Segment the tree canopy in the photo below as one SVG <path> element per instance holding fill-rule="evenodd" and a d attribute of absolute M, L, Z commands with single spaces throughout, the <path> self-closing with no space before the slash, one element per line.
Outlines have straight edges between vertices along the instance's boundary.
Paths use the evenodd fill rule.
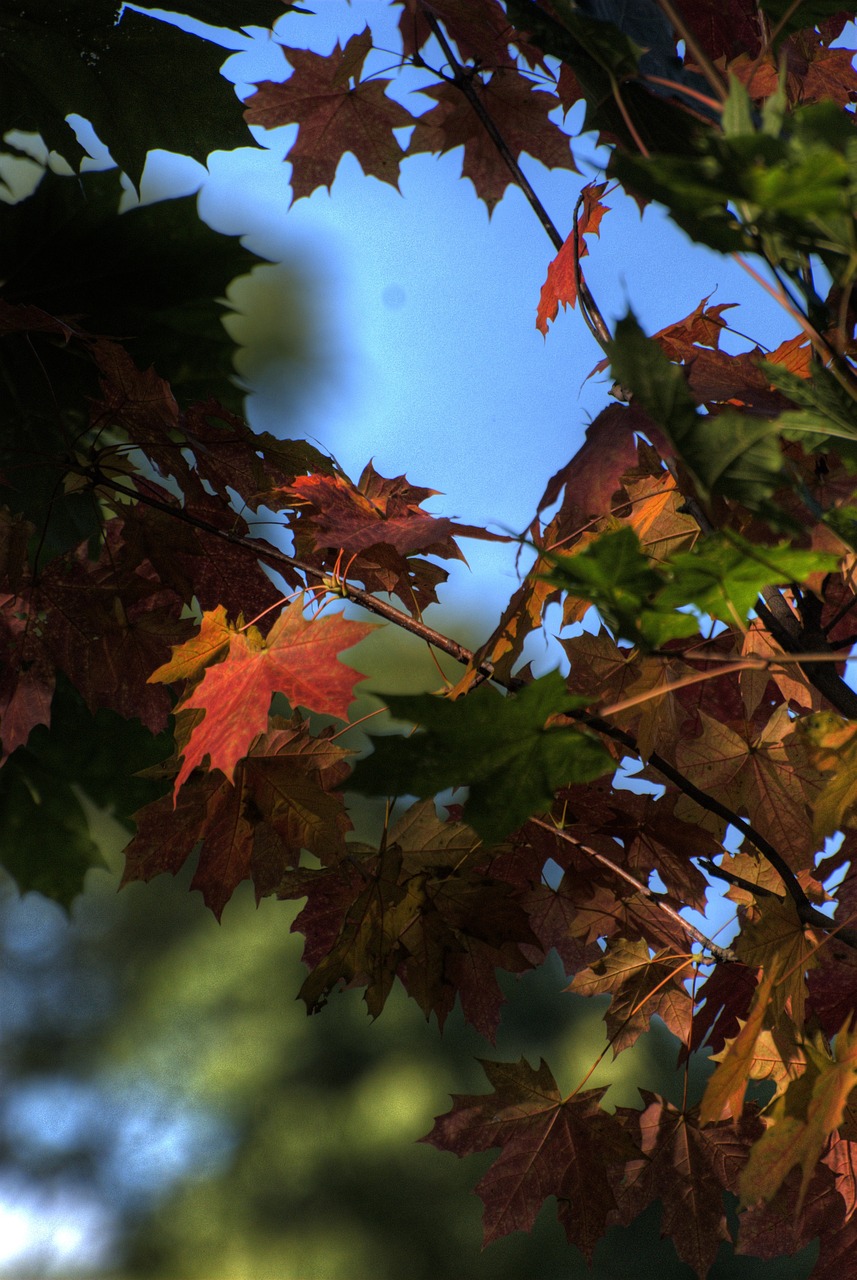
<path fill-rule="evenodd" d="M 617 0 L 398 0 L 400 44 L 387 75 L 366 67 L 375 45 L 370 27 L 330 50 L 283 48 L 282 80 L 259 83 L 242 106 L 218 71 L 223 51 L 156 16 L 110 4 L 25 3 L 0 19 L 5 38 L 0 118 L 7 145 L 26 153 L 28 132 L 68 160 L 72 174 L 45 167 L 30 195 L 0 205 L 0 337 L 2 437 L 0 468 L 0 851 L 17 886 L 70 904 L 100 856 L 81 795 L 127 822 L 126 883 L 194 866 L 192 884 L 218 919 L 238 885 L 250 879 L 257 896 L 304 901 L 293 927 L 305 937 L 303 1001 L 311 1014 L 356 985 L 376 1018 L 397 983 L 441 1029 L 454 1006 L 491 1043 L 504 1006 L 497 972 L 523 974 L 556 950 L 574 993 L 611 999 L 605 1018 L 614 1056 L 630 1048 L 655 1016 L 676 1036 L 680 1066 L 704 1049 L 716 1062 L 702 1097 L 677 1106 L 652 1093 L 610 1114 L 586 1079 L 564 1095 L 547 1063 L 483 1061 L 486 1092 L 456 1098 L 425 1140 L 457 1155 L 500 1149 L 480 1183 L 486 1243 L 531 1226 L 551 1196 L 568 1239 L 588 1258 L 611 1225 L 631 1222 L 656 1200 L 679 1257 L 704 1278 L 723 1240 L 765 1259 L 821 1239 L 815 1280 L 839 1275 L 856 1238 L 857 934 L 853 861 L 857 811 L 857 696 L 845 677 L 857 635 L 857 392 L 854 74 L 848 13 L 826 0 L 653 0 L 628 8 Z M 367 465 L 356 480 L 317 445 L 253 431 L 244 420 L 219 298 L 256 259 L 234 239 L 207 229 L 185 199 L 120 210 L 117 172 L 76 172 L 84 152 L 68 117 L 87 119 L 135 188 L 155 147 L 195 156 L 253 142 L 246 126 L 299 125 L 289 155 L 293 201 L 331 184 L 347 151 L 369 176 L 395 186 L 409 156 L 463 149 L 462 172 L 490 213 L 514 184 L 557 250 L 533 310 L 548 343 L 561 306 L 578 309 L 613 377 L 611 397 L 516 539 L 424 510 L 433 489 Z M 754 334 L 735 351 L 728 304 L 704 296 L 690 314 L 647 336 L 632 312 L 609 326 L 585 277 L 603 218 L 619 198 L 660 203 L 688 238 L 736 261 L 781 304 L 795 335 L 775 346 Z M 461 668 L 432 692 L 379 695 L 407 737 L 372 732 L 360 759 L 340 742 L 379 620 L 405 630 Z M 425 619 L 470 539 L 519 543 L 521 579 L 492 631 L 474 651 Z M 520 164 L 521 153 L 574 172 L 579 135 L 594 133 L 608 156 L 603 172 L 583 185 L 568 235 L 555 228 Z M 181 4 L 206 22 L 272 25 L 290 4 Z M 562 662 L 540 677 L 524 661 L 525 642 L 560 607 Z M 697 924 L 715 885 L 735 904 L 737 927 L 727 943 Z M 387 801 L 375 837 L 354 830 L 352 797 Z"/>

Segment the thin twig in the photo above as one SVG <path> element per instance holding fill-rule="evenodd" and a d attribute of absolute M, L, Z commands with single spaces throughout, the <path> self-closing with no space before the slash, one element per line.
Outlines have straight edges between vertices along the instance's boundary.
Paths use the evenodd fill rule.
<path fill-rule="evenodd" d="M 674 692 L 682 688 L 694 686 L 709 680 L 739 673 L 743 670 L 764 670 L 796 664 L 852 661 L 857 660 L 857 655 L 853 656 L 849 653 L 795 653 L 788 656 L 775 655 L 768 657 L 760 655 L 725 657 L 718 668 L 684 677 L 660 687 L 599 709 L 600 714 L 607 716 L 616 715 L 648 701 Z M 681 655 L 685 661 L 715 661 L 716 659 L 698 655 Z M 678 655 L 674 652 L 663 655 L 671 660 Z"/>
<path fill-rule="evenodd" d="M 330 574 L 325 570 L 302 561 L 283 552 L 263 540 L 232 533 L 154 497 L 131 489 L 93 470 L 90 474 L 96 483 L 167 514 L 184 523 L 238 547 L 247 553 L 277 569 L 292 569 L 323 582 L 330 578 Z M 351 601 L 404 629 L 444 652 L 464 666 L 473 661 L 474 656 L 471 650 L 362 589 L 337 579 L 338 589 Z M 486 679 L 493 676 L 493 663 L 482 662 L 478 669 Z"/>

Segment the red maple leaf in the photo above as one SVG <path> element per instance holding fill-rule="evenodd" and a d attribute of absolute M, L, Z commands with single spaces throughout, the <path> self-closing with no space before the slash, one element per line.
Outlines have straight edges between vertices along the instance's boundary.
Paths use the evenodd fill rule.
<path fill-rule="evenodd" d="M 490 214 L 514 179 L 491 137 L 466 97 L 455 84 L 442 84 L 420 89 L 421 93 L 436 100 L 436 105 L 417 120 L 407 152 L 408 156 L 422 152 L 445 153 L 459 146 L 464 146 L 462 176 L 472 180 L 478 197 L 484 201 Z M 547 117 L 558 105 L 556 96 L 534 88 L 533 84 L 515 71 L 499 69 L 486 82 L 476 75 L 470 83 L 515 158 L 525 151 L 550 168 L 565 168 L 577 172 L 567 136 Z"/>
<path fill-rule="evenodd" d="M 585 234 L 600 234 L 600 223 L 609 206 L 604 205 L 600 199 L 607 187 L 607 182 L 597 184 L 588 183 L 583 189 L 583 210 L 575 229 L 570 233 L 559 252 L 549 265 L 547 277 L 542 287 L 537 312 L 536 326 L 543 335 L 547 335 L 549 323 L 556 319 L 559 305 L 575 307 L 577 297 L 577 285 L 575 269 L 575 230 L 578 261 L 588 254 L 588 247 L 584 239 Z"/>
<path fill-rule="evenodd" d="M 246 755 L 254 738 L 266 729 L 271 700 L 275 692 L 283 692 L 295 709 L 299 706 L 346 720 L 355 685 L 362 677 L 358 672 L 337 660 L 338 653 L 355 645 L 378 624 L 355 623 L 338 614 L 306 618 L 300 600 L 284 610 L 264 639 L 256 627 L 229 628 L 229 646 L 222 660 L 206 668 L 202 679 L 183 700 L 179 709 L 200 709 L 206 713 L 191 731 L 175 786 L 176 795 L 196 767 L 208 756 L 210 769 L 220 769 L 231 782 L 237 762 Z M 152 681 L 169 683 L 182 659 L 182 650 L 174 650 L 172 661 L 152 674 Z M 195 653 L 199 643 L 196 636 L 188 642 Z"/>
<path fill-rule="evenodd" d="M 688 316 L 665 327 L 653 335 L 653 340 L 658 342 L 670 360 L 683 361 L 693 358 L 699 346 L 718 350 L 721 335 L 727 324 L 723 317 L 723 312 L 734 308 L 739 304 L 717 304 L 708 308 L 709 293 Z"/>
<path fill-rule="evenodd" d="M 753 58 L 759 50 L 759 27 L 755 0 L 682 0 L 682 17 L 694 34 L 708 57 L 713 60 L 723 57 L 730 59 L 746 50 Z"/>
<path fill-rule="evenodd" d="M 340 160 L 345 151 L 355 154 L 365 173 L 397 187 L 402 150 L 392 130 L 413 124 L 413 118 L 405 108 L 385 95 L 388 79 L 359 80 L 364 62 L 373 42 L 368 26 L 360 35 L 351 36 L 343 50 L 338 41 L 330 55 L 321 55 L 305 50 L 283 47 L 283 53 L 294 69 L 290 79 L 280 83 L 268 81 L 257 84 L 257 92 L 247 99 L 245 114 L 246 123 L 272 129 L 282 125 L 299 123 L 298 138 L 285 157 L 292 163 L 293 200 L 309 195 L 319 186 L 331 187 Z"/>
<path fill-rule="evenodd" d="M 516 1230 L 531 1231 L 541 1206 L 550 1195 L 558 1199 L 557 1213 L 569 1239 L 589 1259 L 616 1208 L 609 1170 L 636 1155 L 633 1143 L 617 1121 L 598 1106 L 605 1089 L 587 1090 L 564 1100 L 544 1060 L 536 1071 L 523 1058 L 518 1063 L 480 1062 L 495 1091 L 490 1095 L 453 1096 L 453 1110 L 437 1119 L 431 1132 L 422 1141 L 461 1156 L 501 1146 L 502 1152 L 475 1189 L 484 1202 L 484 1245 Z"/>

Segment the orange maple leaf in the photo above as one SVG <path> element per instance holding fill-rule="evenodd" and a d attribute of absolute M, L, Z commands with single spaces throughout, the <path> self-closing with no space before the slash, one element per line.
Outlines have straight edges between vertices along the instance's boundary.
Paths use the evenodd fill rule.
<path fill-rule="evenodd" d="M 577 284 L 575 266 L 575 233 L 577 240 L 577 261 L 588 253 L 588 248 L 583 238 L 585 234 L 592 233 L 598 235 L 602 217 L 609 207 L 601 203 L 600 198 L 607 186 L 607 182 L 599 184 L 588 184 L 584 189 L 583 215 L 564 243 L 558 254 L 549 265 L 547 277 L 542 287 L 537 312 L 536 326 L 543 335 L 547 335 L 549 323 L 556 319 L 560 302 L 565 306 L 575 307 L 577 296 Z"/>
<path fill-rule="evenodd" d="M 266 730 L 272 694 L 283 692 L 293 706 L 346 719 L 355 685 L 363 675 L 337 660 L 337 654 L 361 641 L 377 624 L 351 622 L 340 614 L 306 617 L 300 599 L 283 611 L 266 638 L 253 626 L 241 629 L 221 625 L 223 620 L 204 614 L 200 633 L 216 634 L 218 639 L 228 632 L 228 650 L 222 661 L 216 661 L 223 648 L 214 647 L 215 665 L 206 666 L 202 679 L 181 702 L 176 710 L 197 709 L 205 713 L 191 731 L 175 786 L 175 794 L 207 755 L 210 769 L 219 768 L 231 782 L 237 762 L 246 755 L 254 738 Z M 199 654 L 199 636 L 174 649 L 172 660 L 152 676 L 162 681 L 183 673 Z"/>

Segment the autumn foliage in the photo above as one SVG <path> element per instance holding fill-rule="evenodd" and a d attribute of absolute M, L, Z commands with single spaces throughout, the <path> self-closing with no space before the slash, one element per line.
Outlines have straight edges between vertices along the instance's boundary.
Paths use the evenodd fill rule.
<path fill-rule="evenodd" d="M 613 398 L 588 428 L 584 445 L 552 478 L 521 542 L 530 564 L 494 629 L 474 653 L 424 620 L 465 540 L 497 536 L 424 511 L 433 490 L 366 468 L 356 481 L 316 446 L 253 432 L 243 419 L 214 299 L 252 257 L 175 203 L 118 212 L 116 174 L 45 175 L 30 197 L 0 210 L 3 457 L 0 466 L 0 718 L 3 863 L 20 887 L 70 902 L 99 855 L 88 834 L 80 792 L 130 822 L 125 880 L 148 880 L 194 861 L 193 885 L 218 917 L 244 879 L 261 895 L 299 900 L 307 975 L 300 994 L 311 1013 L 355 985 L 376 1017 L 396 982 L 441 1027 L 455 1005 L 490 1043 L 503 1011 L 498 971 L 520 975 L 557 950 L 574 993 L 610 999 L 605 1019 L 614 1055 L 630 1048 L 656 1015 L 675 1036 L 680 1065 L 704 1048 L 714 1063 L 702 1100 L 679 1108 L 652 1094 L 611 1114 L 585 1082 L 564 1096 L 546 1063 L 484 1061 L 486 1093 L 456 1097 L 425 1140 L 455 1154 L 498 1152 L 480 1183 L 486 1242 L 531 1225 L 551 1196 L 568 1239 L 588 1258 L 610 1225 L 629 1223 L 656 1199 L 679 1256 L 704 1278 L 723 1240 L 765 1259 L 821 1239 L 815 1280 L 842 1277 L 857 1245 L 857 727 L 857 698 L 845 677 L 857 633 L 857 388 L 854 75 L 847 13 L 828 0 L 679 0 L 593 6 L 553 0 L 400 0 L 401 65 L 425 76 L 416 95 L 366 70 L 371 29 L 325 52 L 283 47 L 282 81 L 258 84 L 242 107 L 217 75 L 221 52 L 158 19 L 99 0 L 65 25 L 27 1 L 6 23 L 10 79 L 0 98 L 3 127 L 33 130 L 76 165 L 81 153 L 65 115 L 86 116 L 135 184 L 148 151 L 160 145 L 195 156 L 253 142 L 245 126 L 299 125 L 288 160 L 294 201 L 332 184 L 343 153 L 353 152 L 367 174 L 395 186 L 407 156 L 463 149 L 462 172 L 490 212 L 512 183 L 522 187 L 557 254 L 532 302 L 547 342 L 562 308 L 577 308 L 613 374 Z M 795 336 L 778 346 L 727 343 L 731 304 L 703 298 L 691 313 L 647 337 L 631 313 L 610 330 L 585 279 L 602 219 L 623 196 L 661 203 L 692 240 L 743 260 L 788 312 Z M 461 676 L 436 692 L 384 698 L 408 737 L 379 736 L 359 761 L 338 743 L 374 632 L 373 613 L 457 660 Z M 600 180 L 584 183 L 572 226 L 556 230 L 518 166 L 521 153 L 573 172 L 575 142 L 561 121 L 578 102 L 609 158 Z M 525 640 L 559 603 L 566 665 L 538 679 L 521 662 Z M 348 796 L 389 797 L 388 818 L 373 844 L 353 838 Z M 714 885 L 726 888 L 738 921 L 727 943 L 694 926 Z M 181 110 L 140 110 L 127 69 L 146 57 L 148 104 L 181 79 L 188 89 Z M 219 0 L 219 22 L 274 24 L 283 5 Z M 124 265 L 80 285 L 70 264 L 89 253 Z M 185 341 L 181 307 L 192 300 L 204 317 Z M 42 92 L 45 41 L 58 96 Z M 181 12 L 206 18 L 213 6 L 192 1 Z M 739 1203 L 737 1235 L 724 1191 Z"/>

